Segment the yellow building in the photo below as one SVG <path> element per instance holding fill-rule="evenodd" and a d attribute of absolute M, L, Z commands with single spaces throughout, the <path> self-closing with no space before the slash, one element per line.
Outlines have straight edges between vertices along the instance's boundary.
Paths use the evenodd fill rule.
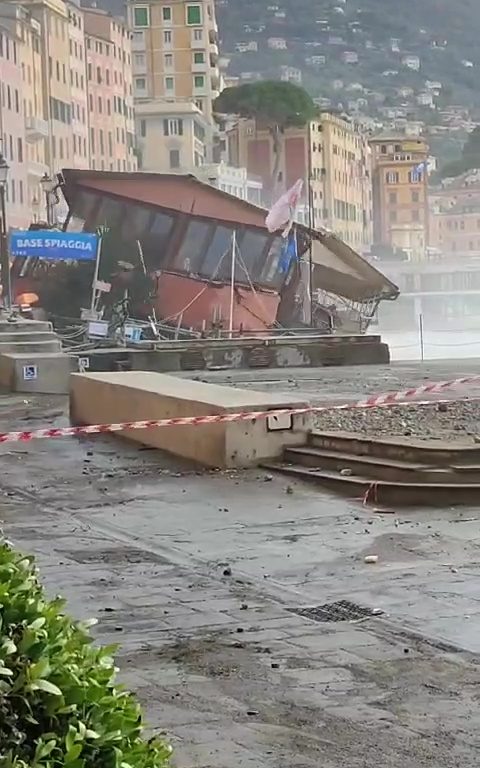
<path fill-rule="evenodd" d="M 148 133 L 150 125 L 158 139 L 158 129 L 155 125 L 154 110 L 158 105 L 158 120 L 169 120 L 167 103 L 171 105 L 171 119 L 175 119 L 179 104 L 193 102 L 198 110 L 203 114 L 207 124 L 207 134 L 204 141 L 207 151 L 206 161 L 210 161 L 214 130 L 212 106 L 221 89 L 221 79 L 218 63 L 218 32 L 213 3 L 209 0 L 198 0 L 194 2 L 183 0 L 154 0 L 148 4 L 131 0 L 128 7 L 129 21 L 133 31 L 133 81 L 135 106 L 140 108 L 137 123 L 137 132 L 147 146 L 151 143 Z M 169 164 L 165 165 L 159 159 L 164 156 L 159 152 L 158 161 L 150 170 L 167 171 L 173 169 Z M 140 125 L 147 130 L 147 134 L 142 136 Z M 147 152 L 152 163 L 153 153 Z M 177 142 L 182 143 L 182 137 L 177 137 Z M 186 156 L 191 154 L 187 147 Z"/>
<path fill-rule="evenodd" d="M 241 120 L 227 131 L 230 161 L 234 165 L 246 167 L 249 172 L 260 176 L 267 194 L 264 200 L 265 205 L 271 204 L 271 199 L 290 187 L 300 178 L 305 181 L 304 196 L 299 208 L 299 217 L 302 222 L 315 227 L 323 227 L 335 232 L 358 251 L 370 248 L 372 235 L 372 203 L 370 150 L 366 139 L 349 121 L 328 113 L 322 113 L 319 118 L 303 128 L 289 128 L 284 132 L 282 140 L 283 149 L 278 170 L 276 189 L 272 191 L 272 177 L 275 167 L 275 156 L 272 136 L 269 131 L 256 125 L 254 120 Z"/>
<path fill-rule="evenodd" d="M 180 102 L 172 104 L 152 100 L 138 104 L 136 108 L 137 132 L 137 141 L 142 169 L 148 171 L 166 171 L 176 173 L 189 173 L 204 165 L 206 157 L 206 144 L 211 128 L 205 116 L 193 102 Z"/>
<path fill-rule="evenodd" d="M 86 76 L 85 31 L 85 22 L 84 13 L 78 4 L 71 0 L 67 0 L 69 45 L 69 70 L 71 99 L 72 167 L 79 168 L 88 168 L 90 155 L 88 129 L 88 105 Z"/>
<path fill-rule="evenodd" d="M 374 242 L 377 246 L 386 246 L 396 249 L 404 249 L 412 259 L 423 259 L 429 243 L 428 173 L 427 169 L 428 153 L 428 146 L 422 138 L 390 135 L 381 135 L 369 140 L 372 149 L 373 179 Z"/>
<path fill-rule="evenodd" d="M 371 153 L 367 140 L 351 121 L 329 113 L 321 113 L 319 123 L 313 123 L 311 129 L 312 155 L 312 175 L 314 179 L 323 181 L 323 213 L 319 222 L 337 234 L 350 245 L 358 250 L 367 250 L 372 244 L 372 200 Z"/>
<path fill-rule="evenodd" d="M 42 43 L 43 87 L 49 130 L 47 145 L 47 163 L 51 174 L 66 166 L 71 166 L 73 159 L 72 117 L 71 91 L 69 66 L 70 62 L 69 40 L 69 19 L 67 7 L 63 0 L 37 0 L 29 4 L 33 15 L 42 25 Z"/>

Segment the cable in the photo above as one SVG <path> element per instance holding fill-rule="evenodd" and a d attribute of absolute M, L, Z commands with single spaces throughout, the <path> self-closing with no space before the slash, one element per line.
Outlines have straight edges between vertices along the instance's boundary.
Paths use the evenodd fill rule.
<path fill-rule="evenodd" d="M 157 323 L 166 323 L 167 321 L 176 319 L 192 306 L 209 287 L 216 276 L 222 264 L 224 259 L 229 252 L 229 249 L 223 253 L 214 271 L 209 279 L 206 283 L 204 287 L 199 291 L 197 295 L 192 298 L 183 309 L 172 315 L 165 318 L 161 318 Z"/>

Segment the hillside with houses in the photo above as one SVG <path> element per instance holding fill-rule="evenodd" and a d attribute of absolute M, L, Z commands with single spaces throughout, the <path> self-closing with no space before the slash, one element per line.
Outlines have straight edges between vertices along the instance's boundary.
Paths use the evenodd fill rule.
<path fill-rule="evenodd" d="M 365 116 L 366 123 L 397 121 L 417 122 L 423 126 L 448 126 L 452 119 L 460 131 L 467 131 L 480 114 L 480 50 L 478 46 L 478 33 L 480 29 L 480 3 L 476 0 L 404 0 L 400 3 L 394 0 L 294 0 L 220 0 L 216 3 L 222 43 L 221 48 L 227 75 L 234 82 L 279 76 L 305 86 L 323 108 L 342 109 L 353 115 Z"/>

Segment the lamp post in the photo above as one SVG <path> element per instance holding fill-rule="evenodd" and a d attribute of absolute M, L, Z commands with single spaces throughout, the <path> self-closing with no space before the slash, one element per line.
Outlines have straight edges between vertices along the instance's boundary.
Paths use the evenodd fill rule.
<path fill-rule="evenodd" d="M 11 309 L 12 303 L 11 286 L 10 263 L 8 250 L 7 233 L 6 206 L 6 187 L 8 179 L 9 165 L 0 151 L 0 252 L 0 261 L 2 281 L 2 290 L 3 304 L 6 309 Z"/>
<path fill-rule="evenodd" d="M 53 226 L 53 210 L 52 197 L 54 194 L 57 186 L 55 182 L 46 172 L 40 181 L 41 187 L 45 195 L 46 207 L 47 220 L 47 224 L 49 228 Z"/>

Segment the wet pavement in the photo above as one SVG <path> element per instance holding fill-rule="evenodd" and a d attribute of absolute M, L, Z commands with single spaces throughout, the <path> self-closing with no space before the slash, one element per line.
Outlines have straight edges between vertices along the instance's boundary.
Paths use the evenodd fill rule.
<path fill-rule="evenodd" d="M 480 605 L 480 508 L 377 513 L 363 507 L 359 500 L 344 500 L 257 470 L 246 472 L 202 472 L 114 438 L 97 437 L 88 439 L 71 438 L 1 446 L 0 514 L 6 535 L 20 548 L 36 554 L 49 592 L 64 594 L 75 617 L 98 617 L 95 634 L 102 643 L 120 642 L 119 663 L 122 679 L 142 700 L 152 727 L 165 730 L 174 745 L 176 768 L 319 768 L 369 768 L 377 763 L 386 768 L 473 768 L 479 761 Z M 2 430 L 67 423 L 65 400 L 57 398 L 29 399 L 1 397 Z M 320 606 L 343 600 L 376 613 L 353 621 L 316 621 L 295 612 L 307 606 Z M 367 555 L 379 556 L 376 565 L 364 562 Z"/>
<path fill-rule="evenodd" d="M 296 397 L 305 397 L 317 403 L 342 401 L 347 402 L 369 395 L 419 386 L 431 381 L 443 381 L 472 376 L 480 375 L 480 359 L 462 359 L 425 362 L 423 364 L 412 362 L 393 363 L 387 366 L 383 365 L 353 366 L 316 368 L 262 369 L 238 371 L 220 370 L 180 374 L 186 377 L 214 383 L 270 391 L 273 385 L 277 393 L 285 393 L 291 397 L 294 390 Z M 480 382 L 449 391 L 444 397 L 480 397 Z"/>

